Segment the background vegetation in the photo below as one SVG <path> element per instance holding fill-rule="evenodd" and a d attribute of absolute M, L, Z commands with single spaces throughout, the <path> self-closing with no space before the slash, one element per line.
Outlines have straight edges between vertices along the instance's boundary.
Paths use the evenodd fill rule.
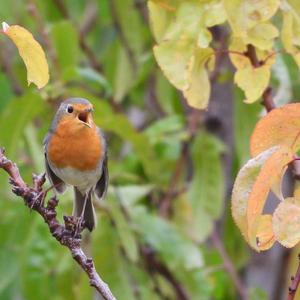
<path fill-rule="evenodd" d="M 43 46 L 50 66 L 50 83 L 40 91 L 33 86 L 26 87 L 26 70 L 12 43 L 3 37 L 0 42 L 0 145 L 5 147 L 7 156 L 17 162 L 25 179 L 30 182 L 32 173 L 44 172 L 42 142 L 57 106 L 62 100 L 72 96 L 88 98 L 94 104 L 96 123 L 106 132 L 109 148 L 110 189 L 106 201 L 97 205 L 98 227 L 92 234 L 85 237 L 85 250 L 94 256 L 97 269 L 118 299 L 246 299 L 246 291 L 251 299 L 283 299 L 286 295 L 289 276 L 296 268 L 295 250 L 289 251 L 277 246 L 265 253 L 255 254 L 249 250 L 232 220 L 229 201 L 234 177 L 245 161 L 249 159 L 249 137 L 263 110 L 259 103 L 250 105 L 244 104 L 242 92 L 233 85 L 233 69 L 225 52 L 217 56 L 216 67 L 210 76 L 212 91 L 208 110 L 198 110 L 188 107 L 184 98 L 165 78 L 154 59 L 152 48 L 155 42 L 150 31 L 146 2 L 142 0 L 97 0 L 87 1 L 33 0 L 25 2 L 0 0 L 0 19 L 10 24 L 19 24 L 30 30 Z M 66 250 L 55 242 L 38 216 L 29 213 L 11 193 L 6 174 L 0 172 L 0 299 L 53 299 L 92 299 L 94 291 L 90 288 L 86 277 L 76 266 Z M 276 89 L 275 101 L 279 106 L 300 95 L 298 69 L 291 57 L 278 53 L 272 71 L 271 85 Z M 228 44 L 228 28 L 215 26 L 211 28 L 214 44 L 221 49 Z M 70 191 L 60 198 L 59 215 L 71 213 L 72 195 Z"/>

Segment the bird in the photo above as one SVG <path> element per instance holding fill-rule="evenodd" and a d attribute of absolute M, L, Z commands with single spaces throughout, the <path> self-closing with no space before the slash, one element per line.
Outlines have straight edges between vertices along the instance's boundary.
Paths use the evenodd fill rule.
<path fill-rule="evenodd" d="M 105 197 L 108 185 L 108 164 L 106 140 L 102 131 L 96 125 L 93 120 L 93 106 L 87 99 L 79 98 L 69 98 L 61 103 L 54 117 L 49 130 L 43 141 L 44 149 L 46 176 L 57 193 L 62 193 L 66 190 L 67 186 L 73 186 L 74 192 L 73 214 L 76 218 L 78 228 L 87 228 L 90 232 L 96 227 L 96 217 L 94 208 L 92 198 L 101 199 Z"/>

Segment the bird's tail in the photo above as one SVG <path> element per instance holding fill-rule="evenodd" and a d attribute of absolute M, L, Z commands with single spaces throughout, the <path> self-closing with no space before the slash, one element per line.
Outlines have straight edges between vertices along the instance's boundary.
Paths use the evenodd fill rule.
<path fill-rule="evenodd" d="M 92 201 L 92 192 L 90 191 L 87 196 L 87 200 L 85 208 L 83 217 L 84 221 L 84 226 L 90 231 L 92 231 L 96 226 L 96 217 L 95 212 Z M 75 187 L 74 190 L 75 195 L 74 204 L 73 215 L 77 217 L 80 217 L 82 213 L 83 208 L 86 195 L 82 195 L 80 191 Z"/>

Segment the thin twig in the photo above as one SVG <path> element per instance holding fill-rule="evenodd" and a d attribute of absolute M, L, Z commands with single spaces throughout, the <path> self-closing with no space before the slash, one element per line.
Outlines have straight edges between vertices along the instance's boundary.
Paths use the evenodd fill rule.
<path fill-rule="evenodd" d="M 60 244 L 68 248 L 73 258 L 86 273 L 89 278 L 90 285 L 96 289 L 105 300 L 113 300 L 117 299 L 113 295 L 108 286 L 100 277 L 95 268 L 93 260 L 85 255 L 81 248 L 81 234 L 74 235 L 76 228 L 76 218 L 72 217 L 64 216 L 64 225 L 60 224 L 56 217 L 56 207 L 58 204 L 58 200 L 54 195 L 48 202 L 45 207 L 43 201 L 45 197 L 45 193 L 42 188 L 45 181 L 45 175 L 34 175 L 33 178 L 34 186 L 30 187 L 25 183 L 21 176 L 18 168 L 16 164 L 6 158 L 4 154 L 4 149 L 0 148 L 0 167 L 10 175 L 9 181 L 12 186 L 12 191 L 18 196 L 22 197 L 26 206 L 40 214 L 48 226 L 51 233 Z"/>
<path fill-rule="evenodd" d="M 99 62 L 92 49 L 90 48 L 85 39 L 89 29 L 90 29 L 90 25 L 86 25 L 86 27 L 79 30 L 79 44 L 82 50 L 86 56 L 88 60 L 91 67 L 96 71 L 100 73 L 104 72 L 103 71 L 103 67 L 101 63 Z M 53 0 L 53 1 L 57 8 L 59 10 L 63 17 L 72 21 L 71 17 L 65 4 L 62 0 Z"/>
<path fill-rule="evenodd" d="M 226 271 L 227 271 L 233 282 L 239 294 L 241 300 L 247 300 L 248 298 L 247 292 L 236 271 L 234 265 L 231 260 L 227 252 L 226 251 L 217 231 L 215 229 L 211 236 L 211 240 L 215 248 L 216 248 L 220 255 L 224 263 L 224 267 Z"/>
<path fill-rule="evenodd" d="M 6 75 L 8 79 L 11 84 L 14 94 L 18 96 L 22 95 L 23 91 L 23 89 L 19 83 L 19 82 L 13 71 L 11 59 L 7 59 L 9 52 L 8 48 L 7 50 L 7 45 L 2 41 L 0 41 L 0 68 Z"/>
<path fill-rule="evenodd" d="M 116 30 L 119 36 L 121 44 L 123 45 L 124 49 L 126 52 L 131 66 L 134 71 L 138 70 L 137 69 L 137 61 L 136 61 L 134 53 L 124 33 L 121 25 L 119 19 L 115 1 L 114 0 L 110 0 L 109 3 L 111 14 L 114 24 Z"/>
<path fill-rule="evenodd" d="M 140 251 L 141 255 L 143 258 L 147 268 L 150 274 L 157 273 L 164 277 L 171 285 L 176 293 L 176 296 L 178 300 L 188 300 L 189 298 L 186 291 L 181 285 L 178 281 L 168 269 L 165 265 L 160 262 L 157 258 L 154 251 L 149 247 L 143 246 L 145 247 L 140 247 Z"/>
<path fill-rule="evenodd" d="M 287 299 L 288 300 L 293 300 L 296 294 L 297 289 L 300 281 L 300 254 L 298 255 L 299 263 L 295 276 L 292 276 L 291 279 L 292 282 L 289 288 L 289 293 Z"/>
<path fill-rule="evenodd" d="M 272 95 L 272 89 L 270 86 L 265 89 L 265 90 L 262 97 L 263 99 L 262 103 L 265 108 L 266 108 L 267 112 L 271 111 L 272 109 L 276 108 Z M 247 47 L 247 49 L 246 56 L 250 59 L 251 63 L 254 68 L 257 68 L 261 66 L 263 62 L 261 62 L 258 60 L 255 48 L 253 45 L 249 44 Z"/>

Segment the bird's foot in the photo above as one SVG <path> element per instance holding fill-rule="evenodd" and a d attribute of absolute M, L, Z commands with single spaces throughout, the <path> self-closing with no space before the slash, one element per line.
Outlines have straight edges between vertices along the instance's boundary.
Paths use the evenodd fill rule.
<path fill-rule="evenodd" d="M 46 193 L 43 191 L 41 191 L 41 192 L 37 194 L 37 195 L 31 202 L 29 206 L 29 207 L 31 210 L 37 205 L 41 207 L 44 206 L 44 202 L 46 197 Z"/>
<path fill-rule="evenodd" d="M 83 216 L 79 216 L 81 217 L 78 217 L 75 225 L 74 236 L 74 237 L 79 236 L 80 236 L 80 235 L 84 228 L 84 224 L 85 222 Z"/>

